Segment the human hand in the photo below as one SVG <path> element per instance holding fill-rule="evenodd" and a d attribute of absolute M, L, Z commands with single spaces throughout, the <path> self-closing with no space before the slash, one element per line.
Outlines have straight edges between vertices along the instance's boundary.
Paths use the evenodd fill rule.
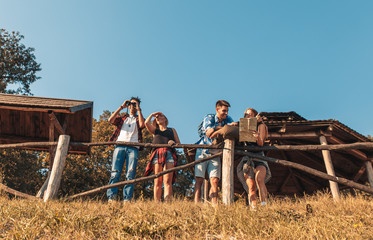
<path fill-rule="evenodd" d="M 130 102 L 129 100 L 125 100 L 123 104 L 121 106 L 122 109 L 127 108 Z"/>
<path fill-rule="evenodd" d="M 238 126 L 238 122 L 231 122 L 233 123 L 227 124 L 233 126 Z"/>
<path fill-rule="evenodd" d="M 259 135 L 257 131 L 253 130 L 249 130 L 250 133 L 256 138 L 258 138 Z"/>
<path fill-rule="evenodd" d="M 171 140 L 169 140 L 168 143 L 168 145 L 172 146 L 176 144 L 175 141 Z"/>
<path fill-rule="evenodd" d="M 151 114 L 153 118 L 154 117 L 156 118 L 161 114 L 163 113 L 160 112 L 156 112 Z"/>
<path fill-rule="evenodd" d="M 137 111 L 141 111 L 140 107 L 139 106 L 139 102 L 135 101 L 134 100 L 135 105 L 133 106 Z"/>
<path fill-rule="evenodd" d="M 214 129 L 212 128 L 210 128 L 206 130 L 206 135 L 209 139 L 214 131 Z"/>

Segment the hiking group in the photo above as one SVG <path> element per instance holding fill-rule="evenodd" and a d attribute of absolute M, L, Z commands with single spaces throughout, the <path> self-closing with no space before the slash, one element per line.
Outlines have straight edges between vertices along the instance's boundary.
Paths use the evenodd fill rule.
<path fill-rule="evenodd" d="M 118 142 L 126 142 L 141 143 L 143 140 L 142 133 L 142 129 L 145 128 L 153 135 L 153 144 L 167 144 L 171 147 L 161 147 L 153 149 L 146 168 L 145 176 L 150 175 L 153 171 L 155 174 L 174 167 L 177 165 L 178 159 L 175 149 L 170 146 L 181 142 L 175 129 L 168 127 L 169 122 L 166 116 L 161 112 L 155 112 L 151 114 L 145 119 L 142 114 L 140 106 L 140 99 L 137 97 L 133 97 L 129 100 L 125 100 L 123 104 L 111 115 L 108 121 L 116 127 L 109 141 Z M 243 157 L 237 170 L 240 180 L 248 194 L 249 203 L 252 208 L 256 207 L 258 198 L 257 191 L 259 192 L 259 198 L 262 206 L 266 204 L 268 194 L 265 184 L 270 179 L 270 171 L 267 163 L 256 158 L 247 157 Z M 223 127 L 227 125 L 234 126 L 238 126 L 240 122 L 234 122 L 232 118 L 228 115 L 230 104 L 224 100 L 218 100 L 215 105 L 215 114 L 206 114 L 198 128 L 199 139 L 197 144 L 212 144 L 214 139 L 223 131 Z M 213 205 L 218 204 L 218 184 L 221 177 L 221 157 L 217 157 L 195 165 L 194 172 L 195 177 L 194 196 L 195 203 L 201 201 L 201 187 L 206 174 L 211 185 L 209 196 Z M 140 147 L 136 146 L 130 146 L 116 145 L 113 154 L 112 160 L 111 175 L 109 184 L 119 183 L 122 170 L 126 163 L 126 180 L 131 180 L 135 178 Z M 267 127 L 256 110 L 252 108 L 247 108 L 244 113 L 244 118 L 257 118 L 257 129 L 249 131 L 257 141 L 241 143 L 247 146 L 263 146 L 268 134 Z M 172 185 L 175 180 L 175 173 L 171 172 L 154 179 L 154 200 L 161 201 L 162 197 L 162 184 L 164 191 L 164 201 L 172 201 Z M 123 189 L 123 201 L 127 202 L 133 199 L 134 184 L 129 185 L 125 185 Z M 197 148 L 196 153 L 195 160 L 205 158 L 213 155 L 209 149 Z M 118 186 L 107 190 L 108 201 L 110 202 L 116 199 L 118 190 Z M 120 112 L 127 108 L 128 112 L 122 116 Z M 263 151 L 256 154 L 264 155 Z"/>

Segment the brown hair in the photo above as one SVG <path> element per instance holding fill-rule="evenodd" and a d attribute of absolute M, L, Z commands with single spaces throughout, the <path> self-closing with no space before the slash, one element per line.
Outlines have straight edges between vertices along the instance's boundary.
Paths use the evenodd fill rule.
<path fill-rule="evenodd" d="M 156 119 L 154 119 L 152 124 L 153 124 L 154 127 L 158 129 L 159 129 L 159 125 L 157 124 Z M 168 125 L 168 118 L 162 113 L 166 120 L 165 121 L 167 127 Z"/>
<path fill-rule="evenodd" d="M 216 103 L 216 107 L 218 107 L 219 105 L 219 107 L 223 106 L 230 107 L 230 106 L 229 102 L 228 102 L 224 100 L 218 100 Z"/>
<path fill-rule="evenodd" d="M 245 111 L 245 113 L 249 110 L 250 110 L 256 115 L 254 116 L 258 115 L 258 113 L 255 109 L 251 108 L 247 108 Z"/>

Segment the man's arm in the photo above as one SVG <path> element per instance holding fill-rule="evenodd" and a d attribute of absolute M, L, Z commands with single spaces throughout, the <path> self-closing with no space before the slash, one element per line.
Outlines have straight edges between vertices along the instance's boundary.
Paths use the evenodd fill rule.
<path fill-rule="evenodd" d="M 136 106 L 138 114 L 139 122 L 139 126 L 140 128 L 144 128 L 145 126 L 145 120 L 142 114 L 142 111 L 138 104 L 138 102 L 136 102 Z"/>
<path fill-rule="evenodd" d="M 109 118 L 108 121 L 112 124 L 114 124 L 116 118 L 122 109 L 127 108 L 128 106 L 128 104 L 129 100 L 126 100 Z"/>

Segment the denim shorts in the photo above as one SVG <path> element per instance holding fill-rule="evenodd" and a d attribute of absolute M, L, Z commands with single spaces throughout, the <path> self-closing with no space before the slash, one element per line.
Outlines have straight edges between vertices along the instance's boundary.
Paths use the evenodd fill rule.
<path fill-rule="evenodd" d="M 219 157 L 217 157 L 199 164 L 195 165 L 195 177 L 200 177 L 205 178 L 205 172 L 207 171 L 209 178 L 215 177 L 220 179 L 221 173 L 221 162 Z M 213 155 L 210 153 L 206 153 L 206 149 L 197 149 L 196 154 L 195 160 L 198 160 Z"/>
<path fill-rule="evenodd" d="M 167 163 L 174 163 L 174 161 L 172 153 L 169 151 L 167 151 L 166 162 Z M 152 164 L 158 164 L 158 156 L 156 153 L 154 157 L 152 160 Z"/>

